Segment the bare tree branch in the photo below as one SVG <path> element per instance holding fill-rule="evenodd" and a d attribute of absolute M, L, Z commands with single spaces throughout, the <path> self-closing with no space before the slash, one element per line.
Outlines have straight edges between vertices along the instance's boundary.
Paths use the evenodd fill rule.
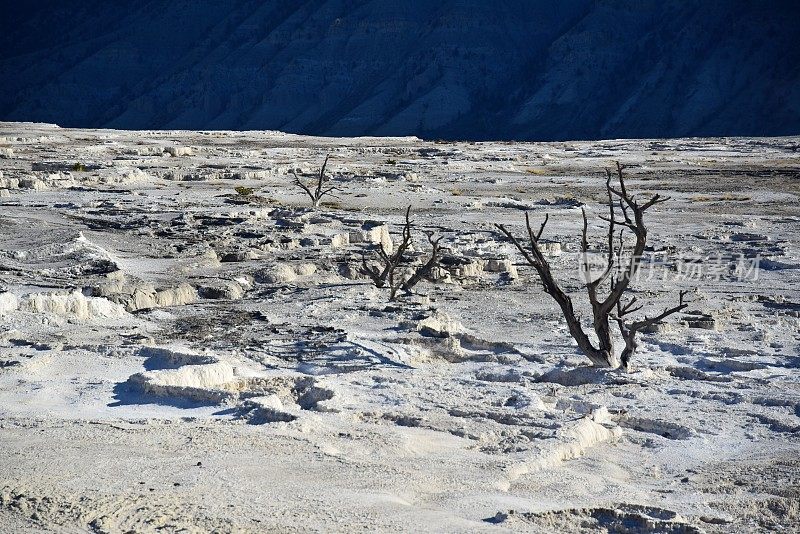
<path fill-rule="evenodd" d="M 514 245 L 520 252 L 529 264 L 536 267 L 536 261 L 531 255 L 519 242 L 506 228 L 504 225 L 498 224 L 494 225 L 505 235 L 509 238 Z"/>
<path fill-rule="evenodd" d="M 433 269 L 438 264 L 441 246 L 439 244 L 443 237 L 442 235 L 434 239 L 432 232 L 426 232 L 428 240 L 432 247 L 429 259 L 416 269 L 412 276 L 402 284 L 402 289 L 408 293 L 411 293 L 413 287 L 423 279 L 429 277 Z"/>
<path fill-rule="evenodd" d="M 688 292 L 682 289 L 679 293 L 679 301 L 678 305 L 666 309 L 660 314 L 654 317 L 649 318 L 646 316 L 641 320 L 626 324 L 623 315 L 630 313 L 634 310 L 625 311 L 626 307 L 623 307 L 624 314 L 619 313 L 614 318 L 618 325 L 624 341 L 625 346 L 620 356 L 621 365 L 628 369 L 631 357 L 638 347 L 636 337 L 639 331 L 658 323 L 668 317 L 688 307 L 685 297 Z M 640 305 L 637 309 L 641 309 Z"/>

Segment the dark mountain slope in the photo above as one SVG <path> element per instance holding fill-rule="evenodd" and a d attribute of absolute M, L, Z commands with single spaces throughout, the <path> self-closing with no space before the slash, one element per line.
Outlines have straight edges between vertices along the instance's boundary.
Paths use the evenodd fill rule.
<path fill-rule="evenodd" d="M 424 1 L 358 0 L 263 1 L 187 0 L 132 2 L 120 0 L 64 0 L 57 2 L 3 2 L 0 27 L 0 119 L 55 122 L 61 125 L 127 128 L 270 129 L 324 135 L 413 134 L 428 137 L 479 139 L 556 139 L 706 135 L 775 135 L 800 133 L 800 4 L 793 2 L 643 0 L 639 2 L 566 0 L 556 2 L 461 0 Z"/>

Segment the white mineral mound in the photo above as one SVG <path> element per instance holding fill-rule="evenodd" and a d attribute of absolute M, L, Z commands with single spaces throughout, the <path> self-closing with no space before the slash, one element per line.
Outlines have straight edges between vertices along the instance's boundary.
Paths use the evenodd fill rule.
<path fill-rule="evenodd" d="M 39 293 L 28 295 L 22 302 L 20 306 L 21 310 L 37 313 L 46 313 L 77 320 L 88 320 L 96 318 L 122 318 L 126 313 L 123 307 L 104 298 L 94 297 L 87 297 L 77 290 L 69 293 Z"/>
<path fill-rule="evenodd" d="M 82 232 L 78 231 L 56 229 L 33 237 L 24 230 L 24 224 L 20 224 L 18 232 L 19 238 L 6 241 L 4 249 L 0 251 L 0 262 L 9 267 L 17 269 L 43 271 L 65 275 L 77 275 L 98 268 L 106 270 L 115 268 L 117 260 L 112 253 L 86 238 Z"/>
<path fill-rule="evenodd" d="M 236 369 L 228 361 L 222 361 L 214 356 L 205 356 L 190 352 L 182 352 L 169 349 L 157 349 L 147 348 L 141 354 L 157 358 L 161 364 L 170 367 L 140 372 L 130 376 L 129 382 L 137 387 L 143 393 L 154 395 L 181 398 L 192 401 L 211 402 L 222 402 L 231 394 L 225 389 L 237 379 Z"/>
<path fill-rule="evenodd" d="M 447 337 L 453 334 L 463 332 L 463 325 L 458 321 L 453 319 L 446 313 L 437 310 L 432 314 L 419 321 L 416 325 L 416 330 L 426 335 L 436 337 Z"/>
<path fill-rule="evenodd" d="M 600 443 L 618 439 L 622 434 L 622 429 L 612 421 L 606 407 L 601 407 L 571 426 L 559 431 L 556 446 L 544 449 L 532 458 L 521 463 L 510 466 L 507 471 L 512 481 L 526 474 L 555 466 L 565 461 L 580 457 L 590 448 Z"/>
<path fill-rule="evenodd" d="M 154 387 L 168 388 L 167 387 L 209 389 L 217 388 L 233 381 L 235 377 L 234 370 L 230 363 L 222 361 L 198 365 L 188 365 L 175 369 L 168 369 L 148 371 L 139 374 L 134 381 Z"/>
<path fill-rule="evenodd" d="M 0 294 L 0 314 L 8 313 L 17 309 L 18 305 L 18 299 L 13 293 L 5 292 Z"/>
<path fill-rule="evenodd" d="M 305 276 L 310 276 L 316 272 L 316 265 L 309 263 L 304 263 L 296 265 L 291 265 L 283 263 L 278 263 L 266 268 L 259 274 L 259 278 L 263 283 L 274 284 L 290 283 L 295 281 L 299 278 Z"/>
<path fill-rule="evenodd" d="M 198 298 L 197 290 L 191 284 L 183 283 L 175 287 L 157 289 L 151 284 L 128 279 L 122 272 L 118 271 L 108 275 L 108 281 L 88 289 L 93 296 L 105 297 L 112 301 L 122 305 L 126 309 L 131 312 L 143 309 L 149 309 L 182 305 L 196 302 Z"/>

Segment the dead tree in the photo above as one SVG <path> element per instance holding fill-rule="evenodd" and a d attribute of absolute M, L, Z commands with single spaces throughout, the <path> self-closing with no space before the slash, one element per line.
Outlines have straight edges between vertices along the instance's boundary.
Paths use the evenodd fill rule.
<path fill-rule="evenodd" d="M 595 366 L 617 368 L 620 364 L 627 369 L 636 346 L 636 333 L 687 307 L 685 300 L 686 292 L 680 291 L 679 304 L 654 317 L 628 322 L 627 317 L 642 308 L 635 297 L 623 304 L 626 291 L 639 268 L 642 256 L 645 250 L 648 232 L 644 222 L 644 214 L 648 209 L 669 199 L 658 194 L 641 203 L 627 191 L 623 176 L 623 166 L 616 162 L 616 174 L 619 190 L 612 185 L 612 170 L 606 169 L 606 189 L 609 214 L 600 218 L 608 223 L 605 266 L 601 274 L 592 280 L 586 256 L 589 250 L 588 235 L 588 221 L 586 212 L 582 209 L 583 221 L 581 247 L 587 292 L 592 311 L 594 332 L 597 338 L 596 344 L 590 339 L 574 309 L 572 300 L 562 289 L 553 276 L 551 268 L 540 247 L 540 240 L 549 218 L 548 214 L 536 233 L 532 229 L 528 213 L 525 217 L 529 243 L 527 248 L 502 225 L 495 225 L 516 247 L 529 265 L 535 269 L 546 293 L 557 302 L 567 322 L 569 331 L 582 353 L 586 355 Z M 611 323 L 612 318 L 616 322 L 626 346 L 619 357 L 615 354 Z M 624 257 L 624 233 L 627 229 L 634 236 L 634 243 L 628 259 Z M 607 294 L 603 297 L 599 295 L 601 288 L 607 288 Z"/>
<path fill-rule="evenodd" d="M 330 156 L 327 154 L 318 175 L 315 187 L 314 184 L 306 185 L 294 171 L 292 171 L 294 178 L 294 184 L 301 189 L 308 195 L 312 202 L 312 206 L 316 208 L 320 205 L 322 198 L 333 191 L 338 189 L 336 186 L 324 187 L 326 181 L 325 170 Z"/>
<path fill-rule="evenodd" d="M 430 277 L 433 269 L 438 263 L 441 250 L 440 243 L 442 236 L 434 238 L 432 232 L 425 232 L 432 247 L 430 258 L 414 270 L 410 277 L 404 278 L 398 269 L 402 270 L 402 265 L 411 262 L 406 253 L 413 241 L 410 214 L 411 206 L 408 206 L 405 215 L 405 221 L 402 233 L 402 239 L 397 248 L 390 254 L 382 243 L 378 246 L 376 255 L 380 262 L 378 266 L 368 263 L 366 256 L 362 254 L 362 264 L 361 273 L 369 277 L 375 287 L 380 288 L 389 287 L 390 301 L 395 301 L 400 288 L 407 294 L 411 294 L 414 286 L 423 279 Z"/>
<path fill-rule="evenodd" d="M 390 254 L 386 249 L 382 241 L 377 248 L 377 255 L 382 265 L 379 267 L 367 263 L 366 255 L 362 254 L 362 265 L 361 272 L 369 277 L 372 281 L 374 286 L 378 288 L 383 288 L 387 286 L 390 288 L 390 300 L 395 300 L 397 292 L 401 286 L 395 281 L 395 271 L 403 261 L 405 252 L 412 242 L 410 214 L 411 206 L 408 206 L 405 216 L 405 223 L 402 232 L 402 240 L 396 249 Z"/>
<path fill-rule="evenodd" d="M 431 246 L 431 251 L 429 259 L 416 269 L 414 272 L 402 285 L 403 290 L 409 294 L 412 292 L 413 287 L 423 279 L 430 278 L 434 267 L 438 264 L 441 250 L 440 243 L 443 236 L 434 238 L 433 232 L 426 232 L 427 238 Z"/>

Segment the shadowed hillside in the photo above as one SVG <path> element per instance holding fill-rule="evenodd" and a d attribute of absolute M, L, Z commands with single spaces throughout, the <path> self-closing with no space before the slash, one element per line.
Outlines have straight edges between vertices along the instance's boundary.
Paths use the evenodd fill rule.
<path fill-rule="evenodd" d="M 341 136 L 368 135 L 416 135 L 429 138 L 558 140 L 571 139 L 729 135 L 783 135 L 800 133 L 800 12 L 796 2 L 698 1 L 647 1 L 639 2 L 564 0 L 556 2 L 459 0 L 394 2 L 389 0 L 321 0 L 302 2 L 157 0 L 138 2 L 75 0 L 31 3 L 3 1 L 0 29 L 0 119 L 53 122 L 65 126 L 126 128 L 263 129 Z"/>

